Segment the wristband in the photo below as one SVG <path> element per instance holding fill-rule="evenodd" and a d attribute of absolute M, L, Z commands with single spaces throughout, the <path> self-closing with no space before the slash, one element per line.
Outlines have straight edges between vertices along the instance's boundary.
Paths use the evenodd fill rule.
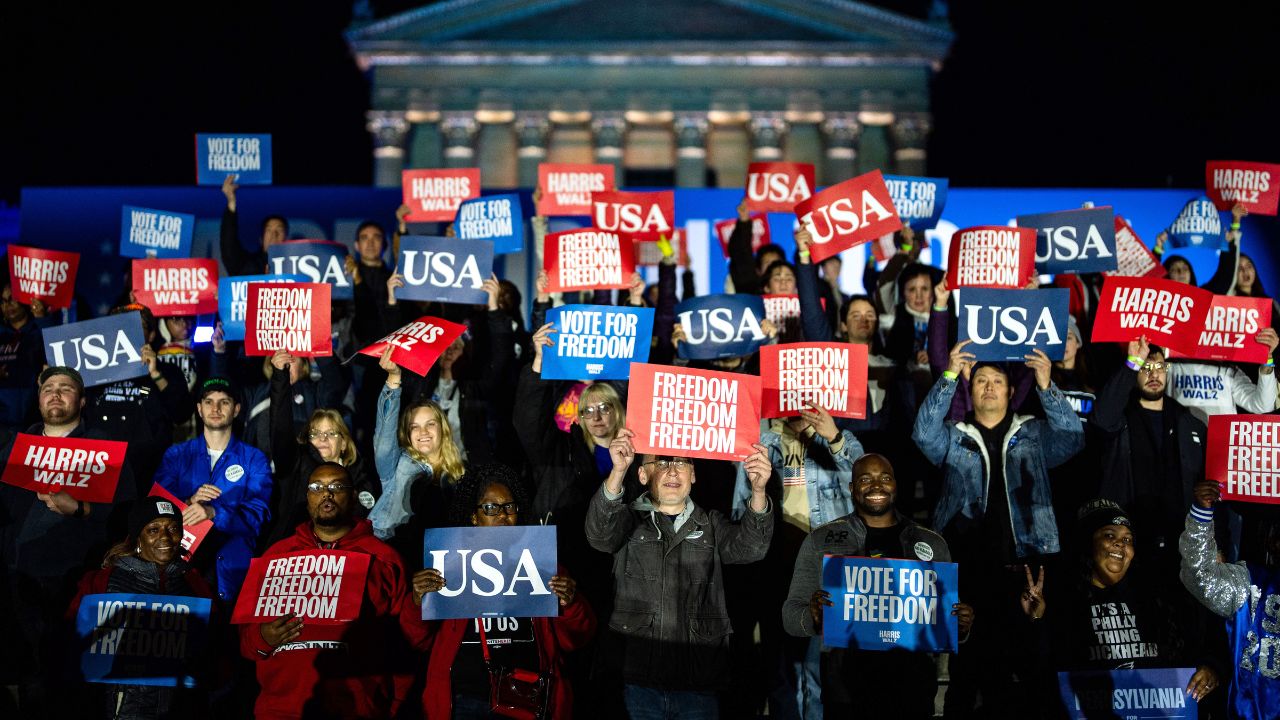
<path fill-rule="evenodd" d="M 797 253 L 798 258 L 806 260 L 810 258 L 810 253 L 808 250 L 804 250 Z"/>
<path fill-rule="evenodd" d="M 1203 508 L 1198 505 L 1193 503 L 1190 509 L 1190 514 L 1193 519 L 1201 523 L 1207 523 L 1212 522 L 1214 517 L 1213 510 Z"/>
<path fill-rule="evenodd" d="M 1239 231 L 1240 229 L 1240 223 L 1238 222 L 1232 222 L 1230 226 L 1230 229 L 1234 231 Z"/>
<path fill-rule="evenodd" d="M 949 308 L 946 306 L 939 306 L 933 305 L 932 309 L 937 312 L 946 312 Z"/>
<path fill-rule="evenodd" d="M 159 373 L 155 374 L 151 374 L 150 377 L 153 381 L 158 381 L 162 379 L 163 379 L 163 375 Z"/>
<path fill-rule="evenodd" d="M 1130 369 L 1136 371 L 1141 370 L 1142 362 L 1140 358 L 1130 355 L 1127 359 L 1125 364 Z"/>
<path fill-rule="evenodd" d="M 656 244 L 660 251 L 663 257 L 671 257 L 674 253 L 671 242 L 665 238 L 660 238 Z"/>
<path fill-rule="evenodd" d="M 1263 366 L 1273 368 L 1275 367 L 1275 361 L 1274 357 L 1269 356 Z"/>
<path fill-rule="evenodd" d="M 944 378 L 951 381 L 955 381 L 958 377 L 958 373 L 950 370 L 946 370 L 942 373 Z"/>
<path fill-rule="evenodd" d="M 909 252 L 913 249 L 913 245 L 911 244 L 905 244 L 901 246 L 901 250 L 904 252 Z"/>

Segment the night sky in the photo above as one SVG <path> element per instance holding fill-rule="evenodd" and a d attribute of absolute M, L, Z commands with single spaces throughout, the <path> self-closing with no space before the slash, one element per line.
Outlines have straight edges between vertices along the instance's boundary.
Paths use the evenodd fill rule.
<path fill-rule="evenodd" d="M 3 20 L 8 74 L 0 200 L 16 203 L 21 185 L 192 185 L 195 131 L 265 132 L 274 134 L 276 184 L 368 184 L 371 180 L 371 141 L 363 126 L 368 87 L 341 37 L 352 16 L 348 2 L 216 3 L 195 0 L 181 3 L 6 3 Z M 930 174 L 949 176 L 956 186 L 1202 186 L 1205 159 L 1280 161 L 1276 124 L 1280 106 L 1275 19 L 1215 4 L 1199 12 L 1176 12 L 1173 5 L 1088 1 L 1076 2 L 953 3 L 950 16 L 958 37 L 933 90 L 934 132 L 930 147 Z M 380 17 L 415 4 L 386 0 L 370 5 Z M 921 15 L 929 3 L 903 0 L 883 4 Z"/>

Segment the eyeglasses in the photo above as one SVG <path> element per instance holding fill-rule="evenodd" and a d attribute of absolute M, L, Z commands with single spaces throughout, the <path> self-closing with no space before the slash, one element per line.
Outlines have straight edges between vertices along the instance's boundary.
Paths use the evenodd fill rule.
<path fill-rule="evenodd" d="M 677 473 L 684 473 L 692 470 L 692 463 L 686 460 L 680 459 L 666 459 L 652 461 L 644 464 L 644 466 L 654 466 L 658 474 L 664 474 L 674 469 Z"/>
<path fill-rule="evenodd" d="M 601 402 L 593 406 L 579 407 L 579 416 L 590 419 L 598 416 L 601 417 L 611 416 L 613 412 L 613 408 L 609 404 Z"/>
<path fill-rule="evenodd" d="M 323 493 L 336 494 L 350 490 L 353 486 L 337 483 L 328 484 L 314 483 L 307 484 L 307 490 L 311 493 Z"/>
<path fill-rule="evenodd" d="M 1165 370 L 1169 364 L 1161 362 L 1148 362 L 1143 365 L 1142 369 L 1150 373 Z"/>
<path fill-rule="evenodd" d="M 519 509 L 518 503 L 514 502 L 502 503 L 504 504 L 488 503 L 480 504 L 476 506 L 485 516 L 497 516 L 501 514 L 510 515 L 514 515 L 518 513 Z"/>
<path fill-rule="evenodd" d="M 308 436 L 310 440 L 333 440 L 340 437 L 340 433 L 333 431 L 325 431 L 319 432 L 311 431 Z"/>

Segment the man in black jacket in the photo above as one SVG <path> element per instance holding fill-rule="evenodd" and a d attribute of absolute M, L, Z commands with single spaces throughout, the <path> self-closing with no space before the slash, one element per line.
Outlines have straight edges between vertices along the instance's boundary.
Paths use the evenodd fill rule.
<path fill-rule="evenodd" d="M 253 275 L 267 272 L 267 250 L 273 245 L 284 242 L 288 239 L 289 227 L 287 219 L 278 215 L 269 215 L 263 221 L 261 231 L 261 251 L 249 253 L 240 243 L 238 222 L 236 192 L 239 186 L 235 182 L 235 175 L 229 175 L 223 180 L 222 191 L 227 199 L 227 205 L 222 218 L 220 229 L 220 247 L 223 264 L 230 276 Z"/>

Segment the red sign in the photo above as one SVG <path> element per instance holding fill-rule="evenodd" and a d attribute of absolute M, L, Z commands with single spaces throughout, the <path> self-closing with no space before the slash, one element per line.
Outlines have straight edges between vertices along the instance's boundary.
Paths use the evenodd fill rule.
<path fill-rule="evenodd" d="M 634 445 L 637 452 L 709 459 L 740 460 L 753 452 L 750 445 L 759 441 L 760 378 L 756 376 L 632 362 L 626 426 L 635 433 Z"/>
<path fill-rule="evenodd" d="M 1001 226 L 979 226 L 957 231 L 950 241 L 947 277 L 948 288 L 955 289 L 965 287 L 1003 289 L 1023 289 L 1035 272 L 1036 229 Z"/>
<path fill-rule="evenodd" d="M 1206 193 L 1220 211 L 1230 210 L 1236 202 L 1242 204 L 1250 213 L 1276 216 L 1280 197 L 1280 165 L 1267 163 L 1239 161 L 1207 161 L 1206 166 Z"/>
<path fill-rule="evenodd" d="M 1205 478 L 1220 483 L 1223 500 L 1275 504 L 1280 503 L 1280 417 L 1272 415 L 1211 415 L 1209 419 L 1206 452 Z"/>
<path fill-rule="evenodd" d="M 1117 269 L 1113 271 L 1103 271 L 1104 275 L 1110 276 L 1147 277 L 1161 278 L 1167 274 L 1165 268 L 1138 237 L 1129 224 L 1120 217 L 1115 216 L 1115 229 L 1117 260 Z"/>
<path fill-rule="evenodd" d="M 899 252 L 895 239 L 896 233 L 891 232 L 873 240 L 870 245 L 875 262 L 885 262 Z M 929 244 L 926 231 L 917 230 L 914 235 L 913 245 L 923 250 L 928 248 Z"/>
<path fill-rule="evenodd" d="M 605 289 L 624 289 L 630 286 L 632 274 L 635 270 L 634 244 L 617 233 L 593 228 L 548 234 L 544 242 L 544 267 L 549 277 L 548 292 Z"/>
<path fill-rule="evenodd" d="M 11 295 L 16 302 L 29 305 L 37 298 L 50 308 L 69 308 L 73 295 L 76 276 L 80 257 L 78 253 L 49 250 L 13 245 L 8 245 Z"/>
<path fill-rule="evenodd" d="M 127 449 L 127 442 L 65 437 L 40 436 L 18 433 L 0 481 L 35 492 L 52 494 L 63 491 L 78 501 L 93 503 L 112 503 Z"/>
<path fill-rule="evenodd" d="M 161 317 L 209 314 L 217 312 L 218 262 L 213 259 L 133 259 L 132 264 L 132 284 L 136 301 L 148 307 L 154 316 Z"/>
<path fill-rule="evenodd" d="M 335 625 L 355 620 L 360 613 L 371 556 L 364 553 L 334 550 L 307 550 L 252 559 L 231 619 L 232 624 L 265 623 L 292 613 L 306 623 L 320 625 Z"/>
<path fill-rule="evenodd" d="M 193 556 L 200 545 L 204 540 L 213 525 L 212 519 L 206 519 L 194 525 L 182 524 L 183 538 L 181 542 L 182 548 L 189 553 L 188 557 Z M 161 497 L 174 504 L 180 515 L 187 507 L 187 503 L 179 499 L 159 484 L 154 484 L 147 495 Z"/>
<path fill-rule="evenodd" d="M 543 216 L 590 216 L 592 212 L 592 196 L 596 193 L 615 191 L 615 167 L 611 164 L 561 164 L 541 163 L 538 167 L 538 185 L 541 190 L 541 198 L 537 205 L 536 214 Z"/>
<path fill-rule="evenodd" d="M 1258 364 L 1265 363 L 1268 357 L 1268 347 L 1255 339 L 1257 334 L 1271 323 L 1272 301 L 1268 298 L 1226 296 L 1214 295 L 1205 319 L 1204 328 L 1200 331 L 1195 354 L 1172 353 L 1170 357 L 1188 357 L 1198 360 L 1225 361 Z"/>
<path fill-rule="evenodd" d="M 1213 294 L 1199 288 L 1169 280 L 1112 276 L 1105 278 L 1092 333 L 1092 342 L 1129 342 L 1145 334 L 1149 342 L 1188 354 L 1196 353 L 1200 332 L 1213 299 Z"/>
<path fill-rule="evenodd" d="M 674 191 L 654 192 L 614 192 L 594 193 L 592 198 L 594 225 L 600 229 L 615 232 L 635 240 L 655 241 L 663 236 L 670 237 L 675 226 Z"/>
<path fill-rule="evenodd" d="M 281 348 L 298 357 L 319 357 L 332 355 L 331 320 L 331 286 L 327 283 L 264 283 L 252 282 L 248 284 L 245 323 L 245 354 L 249 356 L 269 356 Z"/>
<path fill-rule="evenodd" d="M 812 235 L 813 242 L 810 248 L 812 262 L 817 263 L 846 249 L 901 229 L 902 225 L 880 171 L 876 170 L 832 186 L 795 206 L 794 211 L 800 222 Z"/>
<path fill-rule="evenodd" d="M 390 356 L 392 362 L 420 376 L 426 375 L 445 349 L 465 331 L 465 326 L 430 316 L 423 316 L 358 352 L 379 359 L 388 344 L 394 347 Z"/>
<path fill-rule="evenodd" d="M 798 416 L 801 410 L 813 405 L 820 406 L 833 416 L 862 419 L 866 417 L 868 362 L 868 347 L 860 344 L 807 342 L 765 346 L 760 349 L 760 373 L 762 385 L 762 417 L 781 417 Z"/>
<path fill-rule="evenodd" d="M 760 212 L 791 212 L 797 204 L 812 197 L 815 186 L 815 172 L 813 164 L 789 162 L 754 162 L 749 164 L 746 191 L 747 208 L 751 211 Z"/>
<path fill-rule="evenodd" d="M 635 265 L 639 267 L 644 266 L 656 266 L 660 264 L 662 257 L 662 252 L 656 241 L 634 241 L 634 248 Z M 674 236 L 670 241 L 676 256 L 676 263 L 678 267 L 688 267 L 689 261 L 686 233 L 684 229 L 675 229 Z"/>
<path fill-rule="evenodd" d="M 751 250 L 753 254 L 762 246 L 770 242 L 770 232 L 766 214 L 756 213 L 750 216 L 752 232 Z M 728 247 L 730 238 L 737 223 L 736 218 L 715 223 L 714 231 L 720 243 L 724 257 L 729 258 L 729 251 Z"/>
<path fill-rule="evenodd" d="M 402 187 L 403 203 L 412 210 L 406 217 L 407 222 L 453 222 L 460 203 L 480 196 L 480 168 L 456 168 L 449 169 L 405 170 L 402 174 Z"/>
<path fill-rule="evenodd" d="M 784 323 L 800 317 L 801 313 L 799 296 L 794 294 L 789 295 L 771 294 L 766 294 L 762 296 L 764 302 L 766 318 L 780 328 Z M 826 310 L 826 297 L 819 297 L 819 302 L 822 309 Z"/>

